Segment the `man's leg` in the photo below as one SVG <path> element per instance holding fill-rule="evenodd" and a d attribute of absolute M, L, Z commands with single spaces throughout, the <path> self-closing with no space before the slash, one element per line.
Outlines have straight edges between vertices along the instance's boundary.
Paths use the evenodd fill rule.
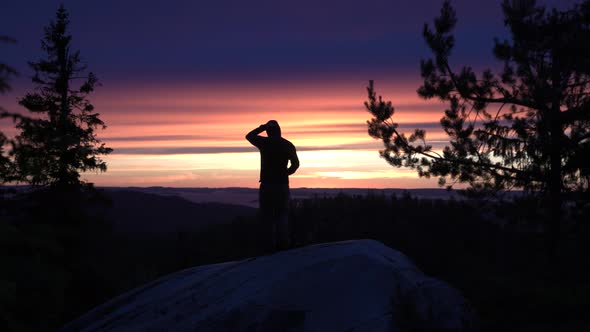
<path fill-rule="evenodd" d="M 287 249 L 290 244 L 290 236 L 288 220 L 289 189 L 288 184 L 272 184 L 262 184 L 260 188 L 260 201 L 261 213 L 270 232 L 269 236 L 273 250 Z"/>
<path fill-rule="evenodd" d="M 289 221 L 288 217 L 289 199 L 290 195 L 288 185 L 282 185 L 277 191 L 277 209 L 276 224 L 277 229 L 278 245 L 280 249 L 288 249 L 291 243 Z"/>
<path fill-rule="evenodd" d="M 281 249 L 286 249 L 290 247 L 290 236 L 288 216 L 285 212 L 278 217 L 277 223 L 278 243 L 278 247 Z"/>
<path fill-rule="evenodd" d="M 265 250 L 275 250 L 277 245 L 276 234 L 276 226 L 274 220 L 273 193 L 270 187 L 261 183 L 259 191 L 259 208 L 260 228 L 262 243 Z"/>

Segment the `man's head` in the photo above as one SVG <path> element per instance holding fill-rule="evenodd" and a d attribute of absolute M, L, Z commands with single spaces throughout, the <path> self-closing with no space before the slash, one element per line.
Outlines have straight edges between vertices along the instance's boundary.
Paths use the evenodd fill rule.
<path fill-rule="evenodd" d="M 275 120 L 271 120 L 266 123 L 266 131 L 268 136 L 271 137 L 280 137 L 281 135 L 281 129 L 277 121 Z"/>

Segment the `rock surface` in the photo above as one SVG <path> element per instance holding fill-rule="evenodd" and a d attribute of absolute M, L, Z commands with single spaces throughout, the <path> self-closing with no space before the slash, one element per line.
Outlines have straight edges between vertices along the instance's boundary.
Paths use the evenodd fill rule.
<path fill-rule="evenodd" d="M 401 331 L 414 330 L 465 331 L 471 329 L 475 316 L 465 299 L 454 289 L 444 282 L 424 275 L 405 255 L 373 240 L 357 240 L 308 246 L 241 261 L 201 266 L 174 273 L 122 295 L 96 308 L 64 327 L 63 332 L 76 331 Z"/>

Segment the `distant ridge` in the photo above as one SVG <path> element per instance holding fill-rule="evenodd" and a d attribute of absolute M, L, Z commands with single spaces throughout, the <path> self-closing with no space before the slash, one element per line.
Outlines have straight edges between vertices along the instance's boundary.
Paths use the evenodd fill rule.
<path fill-rule="evenodd" d="M 108 187 L 105 189 L 112 190 L 128 190 L 164 196 L 175 196 L 183 198 L 194 203 L 219 203 L 245 206 L 254 208 L 258 208 L 258 189 L 254 188 L 235 187 L 217 188 L 200 187 L 192 188 L 180 188 L 154 186 L 150 187 L 130 187 L 126 188 Z M 394 195 L 401 197 L 408 194 L 415 198 L 430 199 L 462 199 L 462 196 L 456 191 L 449 191 L 445 189 L 435 188 L 405 189 L 338 188 L 337 188 L 291 188 L 291 198 L 296 199 L 304 199 L 327 196 L 332 197 L 340 194 L 365 196 L 369 194 L 374 195 L 382 195 L 389 196 Z"/>
<path fill-rule="evenodd" d="M 106 218 L 113 223 L 113 229 L 116 233 L 123 234 L 131 233 L 136 234 L 161 234 L 173 232 L 196 230 L 208 225 L 233 222 L 237 217 L 253 216 L 257 211 L 253 208 L 241 205 L 227 204 L 213 202 L 201 203 L 192 202 L 176 195 L 155 194 L 131 188 L 104 188 L 105 195 L 110 198 L 111 204 L 106 210 Z"/>

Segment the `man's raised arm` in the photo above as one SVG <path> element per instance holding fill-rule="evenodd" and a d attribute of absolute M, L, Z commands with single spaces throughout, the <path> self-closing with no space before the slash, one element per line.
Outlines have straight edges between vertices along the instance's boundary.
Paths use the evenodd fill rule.
<path fill-rule="evenodd" d="M 253 145 L 257 147 L 259 147 L 262 141 L 263 137 L 258 135 L 266 130 L 266 124 L 263 124 L 249 132 L 246 136 L 246 139 Z"/>

